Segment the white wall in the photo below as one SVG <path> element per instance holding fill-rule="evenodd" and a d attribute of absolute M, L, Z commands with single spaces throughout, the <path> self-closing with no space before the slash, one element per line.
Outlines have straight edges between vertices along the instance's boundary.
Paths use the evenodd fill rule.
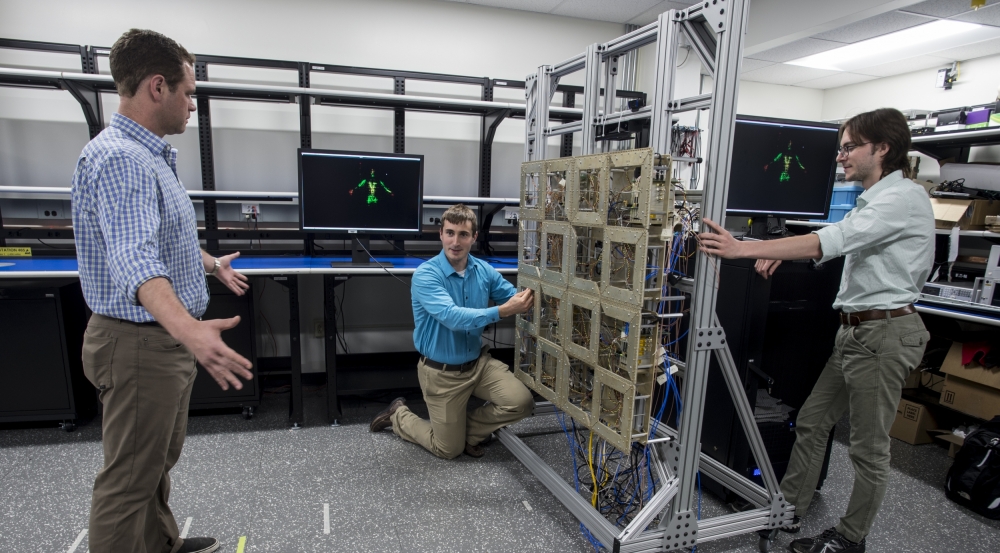
<path fill-rule="evenodd" d="M 277 59 L 522 80 L 540 65 L 556 63 L 583 51 L 587 45 L 622 35 L 624 25 L 433 0 L 271 0 L 175 0 L 169 3 L 101 0 L 85 3 L 62 0 L 0 0 L 0 37 L 109 47 L 129 27 L 151 28 L 172 37 L 193 53 Z M 80 107 L 67 92 L 0 88 L 0 185 L 68 186 L 79 153 L 89 138 Z M 294 190 L 297 173 L 293 154 L 298 146 L 298 108 L 295 104 L 211 101 L 217 189 L 224 190 Z M 406 117 L 407 152 L 426 155 L 425 194 L 477 196 L 480 117 L 410 112 Z M 345 307 L 351 352 L 412 350 L 409 288 L 387 277 L 351 280 Z M 313 106 L 313 147 L 392 151 L 392 111 Z M 499 126 L 493 151 L 493 196 L 516 196 L 523 151 L 523 122 L 510 120 Z M 305 371 L 323 371 L 323 340 L 313 337 L 313 320 L 322 317 L 321 280 L 306 278 L 300 283 L 303 363 Z M 287 355 L 288 331 L 287 292 L 272 282 L 257 303 L 265 313 L 257 319 L 262 330 L 266 316 L 278 343 L 278 353 Z M 179 151 L 179 174 L 186 187 L 197 190 L 201 184 L 196 121 L 194 117 L 186 134 L 167 138 Z M 79 72 L 79 58 L 74 56 L 0 50 L 0 65 Z M 295 72 L 209 67 L 213 80 L 295 84 Z M 391 92 L 391 80 L 313 74 L 312 85 Z M 407 93 L 480 99 L 480 87 L 408 81 Z M 523 102 L 523 90 L 497 89 L 497 100 Z M 103 100 L 107 118 L 117 108 L 117 97 L 106 93 Z M 580 76 L 569 76 L 563 83 L 580 83 Z M 107 58 L 99 59 L 102 72 L 108 71 Z M 501 342 L 513 341 L 501 331 Z M 267 204 L 261 214 L 269 221 Z M 377 297 L 379 309 L 370 308 Z"/>
<path fill-rule="evenodd" d="M 1000 82 L 1000 56 L 991 56 L 962 62 L 960 68 L 960 77 L 951 90 L 934 87 L 937 69 L 928 69 L 827 90 L 824 92 L 822 119 L 840 119 L 847 118 L 862 112 L 882 107 L 893 107 L 901 110 L 912 109 L 935 110 L 987 103 L 997 99 Z M 969 161 L 1000 162 L 1000 147 L 972 148 Z M 919 180 L 939 180 L 939 167 L 934 159 L 921 155 Z"/>

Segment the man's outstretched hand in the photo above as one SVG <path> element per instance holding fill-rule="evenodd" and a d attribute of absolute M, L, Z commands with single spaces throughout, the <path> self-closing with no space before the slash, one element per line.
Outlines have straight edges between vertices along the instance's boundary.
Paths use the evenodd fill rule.
<path fill-rule="evenodd" d="M 219 257 L 220 265 L 215 277 L 238 296 L 242 296 L 249 287 L 248 278 L 231 267 L 231 262 L 240 256 L 240 251 L 229 255 Z"/>
<path fill-rule="evenodd" d="M 216 381 L 223 390 L 228 390 L 231 384 L 237 390 L 242 389 L 242 383 L 237 376 L 241 377 L 246 380 L 251 380 L 253 376 L 249 369 L 253 367 L 251 362 L 240 355 L 225 344 L 221 338 L 221 332 L 233 328 L 239 324 L 240 319 L 239 315 L 228 319 L 216 319 L 200 321 L 194 320 L 178 339 L 194 354 L 197 360 Z"/>
<path fill-rule="evenodd" d="M 744 257 L 741 253 L 742 243 L 738 241 L 727 231 L 719 225 L 709 219 L 702 219 L 702 221 L 712 232 L 703 232 L 698 235 L 700 247 L 700 250 L 706 253 L 729 259 Z"/>

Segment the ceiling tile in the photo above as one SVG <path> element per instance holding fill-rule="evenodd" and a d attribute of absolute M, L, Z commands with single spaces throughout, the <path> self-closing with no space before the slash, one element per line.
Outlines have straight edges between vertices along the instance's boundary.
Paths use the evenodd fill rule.
<path fill-rule="evenodd" d="M 933 21 L 930 17 L 893 11 L 884 13 L 837 29 L 816 35 L 812 38 L 848 43 L 852 43 L 872 38 Z"/>
<path fill-rule="evenodd" d="M 843 46 L 842 43 L 825 40 L 820 40 L 812 38 L 806 38 L 761 52 L 752 55 L 753 59 L 776 62 L 783 62 L 792 60 L 815 54 Z"/>
<path fill-rule="evenodd" d="M 593 20 L 624 23 L 629 21 L 637 16 L 646 12 L 655 5 L 659 4 L 661 0 L 616 0 L 612 2 L 605 0 L 567 0 L 562 2 L 549 12 L 555 15 L 559 15 Z"/>
<path fill-rule="evenodd" d="M 796 86 L 822 89 L 826 89 L 840 87 L 876 79 L 878 77 L 854 73 L 845 72 L 837 74 L 801 82 L 797 83 Z"/>
<path fill-rule="evenodd" d="M 933 57 L 943 58 L 948 61 L 962 61 L 998 54 L 1000 54 L 1000 38 L 999 38 L 932 53 Z"/>
<path fill-rule="evenodd" d="M 742 73 L 745 73 L 759 69 L 773 65 L 776 62 L 771 62 L 762 60 L 758 60 L 750 58 L 743 58 L 742 63 Z"/>
<path fill-rule="evenodd" d="M 742 73 L 741 78 L 743 80 L 776 84 L 790 85 L 831 75 L 837 74 L 837 71 L 828 70 L 782 64 L 777 64 L 755 70 Z"/>
<path fill-rule="evenodd" d="M 951 17 L 963 13 L 971 11 L 970 0 L 929 0 L 901 9 L 900 11 L 937 17 Z M 987 0 L 987 5 L 1000 3 L 1000 0 Z"/>
<path fill-rule="evenodd" d="M 686 9 L 691 6 L 692 1 L 661 1 L 643 13 L 626 22 L 642 26 L 656 21 L 659 14 L 672 9 L 681 10 Z"/>
<path fill-rule="evenodd" d="M 955 20 L 994 26 L 1000 26 L 1000 3 L 989 6 L 954 17 Z"/>
<path fill-rule="evenodd" d="M 508 9 L 530 11 L 542 13 L 548 13 L 554 8 L 564 1 L 562 0 L 449 0 L 447 1 L 473 4 L 492 7 Z"/>
<path fill-rule="evenodd" d="M 948 66 L 951 62 L 941 57 L 925 55 L 896 61 L 876 66 L 856 70 L 853 72 L 878 77 L 887 77 L 931 68 Z"/>

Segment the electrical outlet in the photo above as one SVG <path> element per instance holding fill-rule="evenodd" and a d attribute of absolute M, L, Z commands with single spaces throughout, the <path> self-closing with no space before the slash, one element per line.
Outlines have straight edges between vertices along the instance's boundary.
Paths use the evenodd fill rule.
<path fill-rule="evenodd" d="M 241 215 L 260 215 L 259 204 L 250 204 L 243 203 L 241 206 Z"/>
<path fill-rule="evenodd" d="M 61 201 L 41 200 L 36 203 L 37 209 L 37 215 L 39 219 L 68 219 L 72 217 L 69 211 L 65 209 L 65 202 Z"/>
<path fill-rule="evenodd" d="M 324 320 L 318 318 L 313 320 L 313 336 L 316 338 L 324 338 Z"/>

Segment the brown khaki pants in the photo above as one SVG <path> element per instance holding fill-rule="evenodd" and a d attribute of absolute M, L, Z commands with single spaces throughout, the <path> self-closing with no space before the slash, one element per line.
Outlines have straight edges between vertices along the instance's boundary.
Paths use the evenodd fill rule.
<path fill-rule="evenodd" d="M 89 527 L 89 549 L 91 553 L 175 553 L 183 543 L 168 503 L 170 488 L 169 472 L 180 456 L 185 437 L 190 396 L 196 372 L 194 355 L 159 326 L 137 324 L 93 314 L 85 334 L 82 357 L 85 375 L 98 389 L 103 407 L 103 434 L 104 466 L 95 479 Z"/>
<path fill-rule="evenodd" d="M 508 369 L 507 365 L 494 359 L 484 350 L 475 366 L 464 373 L 434 369 L 418 363 L 418 377 L 430 417 L 429 421 L 422 419 L 404 406 L 398 409 L 391 418 L 394 433 L 406 440 L 420 445 L 438 457 L 449 459 L 459 456 L 464 450 L 466 443 L 477 445 L 487 438 L 493 431 L 518 421 L 531 413 L 534 404 L 531 393 Z M 467 403 L 472 394 L 489 402 L 473 411 L 467 413 Z"/>

